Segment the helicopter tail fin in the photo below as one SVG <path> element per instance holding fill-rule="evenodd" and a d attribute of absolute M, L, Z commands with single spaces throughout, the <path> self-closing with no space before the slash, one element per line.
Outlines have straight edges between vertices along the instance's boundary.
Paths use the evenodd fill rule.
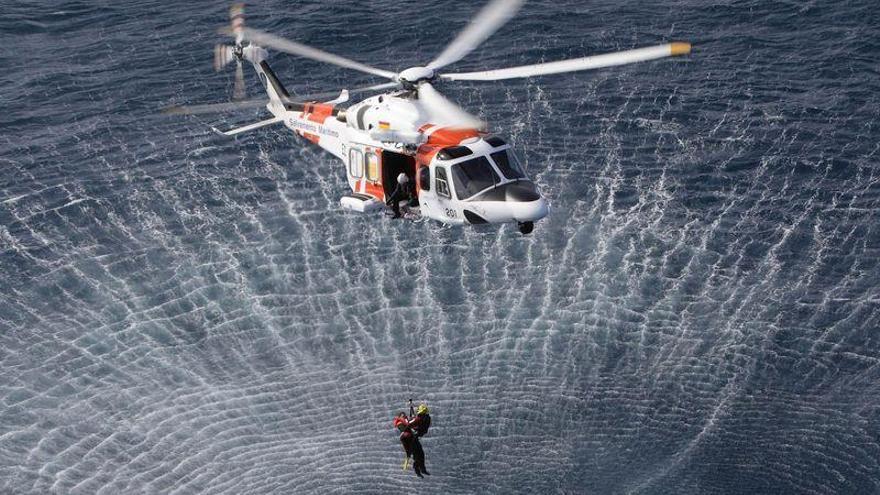
<path fill-rule="evenodd" d="M 290 94 L 278 78 L 267 62 L 263 59 L 253 65 L 257 71 L 262 82 L 265 84 L 267 92 L 271 100 L 280 103 L 290 100 Z"/>

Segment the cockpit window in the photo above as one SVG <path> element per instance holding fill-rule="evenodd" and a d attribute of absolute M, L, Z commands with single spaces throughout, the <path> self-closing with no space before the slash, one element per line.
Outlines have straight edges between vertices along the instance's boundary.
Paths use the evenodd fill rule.
<path fill-rule="evenodd" d="M 453 179 L 458 199 L 462 200 L 466 199 L 487 188 L 495 185 L 499 183 L 500 179 L 485 156 L 472 159 L 451 166 Z"/>
<path fill-rule="evenodd" d="M 494 147 L 498 147 L 503 145 L 506 144 L 504 140 L 497 136 L 491 136 L 485 139 L 486 142 Z"/>
<path fill-rule="evenodd" d="M 507 150 L 503 150 L 490 154 L 495 163 L 506 178 L 512 180 L 525 178 L 525 176 L 515 154 L 507 152 Z"/>
<path fill-rule="evenodd" d="M 466 146 L 454 146 L 445 148 L 438 153 L 438 158 L 442 160 L 449 160 L 466 156 L 472 154 L 472 150 Z"/>

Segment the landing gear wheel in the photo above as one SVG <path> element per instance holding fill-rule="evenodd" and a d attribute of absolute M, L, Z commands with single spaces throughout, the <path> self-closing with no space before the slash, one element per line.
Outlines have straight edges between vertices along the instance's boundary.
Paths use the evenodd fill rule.
<path fill-rule="evenodd" d="M 532 232 L 534 228 L 534 222 L 528 221 L 530 222 L 522 222 L 518 223 L 518 227 L 520 232 L 524 235 L 529 235 L 527 234 L 533 233 Z"/>

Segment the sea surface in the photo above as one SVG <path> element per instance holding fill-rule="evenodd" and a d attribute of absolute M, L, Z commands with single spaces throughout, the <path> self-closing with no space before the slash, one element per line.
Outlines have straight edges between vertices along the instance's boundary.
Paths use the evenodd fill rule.
<path fill-rule="evenodd" d="M 211 132 L 267 118 L 265 109 L 230 115 L 166 116 L 162 106 L 229 101 L 235 70 L 212 71 L 212 49 L 229 17 L 224 2 L 4 0 L 0 23 L 0 494 L 534 493 L 598 494 L 880 494 L 880 18 L 874 1 L 657 0 L 583 1 L 532 0 L 500 31 L 449 71 L 472 71 L 558 60 L 681 40 L 695 44 L 690 56 L 579 73 L 497 82 L 444 83 L 438 88 L 515 144 L 552 209 L 530 237 L 512 226 L 456 227 L 342 212 L 337 202 L 347 188 L 341 163 L 282 127 L 266 128 L 229 140 Z M 247 24 L 394 72 L 432 60 L 480 8 L 481 1 L 267 1 L 247 5 Z M 269 61 L 288 88 L 298 95 L 382 82 L 357 72 L 272 52 Z M 431 476 L 423 480 L 401 469 L 403 454 L 390 420 L 409 398 L 429 403 L 434 425 L 423 443 Z M 247 71 L 249 95 L 258 96 L 261 84 Z"/>

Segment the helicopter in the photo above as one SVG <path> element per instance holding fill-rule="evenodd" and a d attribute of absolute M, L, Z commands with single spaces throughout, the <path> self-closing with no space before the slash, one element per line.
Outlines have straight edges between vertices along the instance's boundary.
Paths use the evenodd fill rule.
<path fill-rule="evenodd" d="M 549 213 L 548 203 L 524 169 L 515 151 L 503 138 L 489 132 L 486 123 L 443 96 L 434 85 L 457 81 L 491 81 L 531 77 L 614 66 L 691 53 L 691 44 L 679 42 L 579 58 L 500 69 L 458 73 L 440 71 L 463 58 L 493 34 L 518 12 L 525 0 L 492 0 L 473 18 L 468 26 L 430 63 L 396 72 L 377 68 L 256 29 L 245 26 L 243 4 L 234 4 L 230 10 L 230 25 L 218 31 L 235 39 L 232 45 L 216 44 L 214 51 L 214 68 L 218 71 L 235 61 L 236 73 L 232 102 L 168 108 L 167 113 L 192 114 L 264 107 L 273 117 L 227 131 L 213 130 L 227 137 L 279 123 L 343 161 L 350 191 L 340 199 L 342 209 L 363 213 L 385 210 L 399 184 L 406 183 L 412 197 L 407 208 L 407 218 L 427 217 L 450 225 L 516 223 L 521 234 L 531 234 L 535 223 Z M 292 97 L 268 63 L 267 48 L 387 79 L 379 84 L 320 95 Z M 269 98 L 244 100 L 243 62 L 251 63 Z M 359 101 L 344 107 L 354 93 L 378 93 Z"/>

